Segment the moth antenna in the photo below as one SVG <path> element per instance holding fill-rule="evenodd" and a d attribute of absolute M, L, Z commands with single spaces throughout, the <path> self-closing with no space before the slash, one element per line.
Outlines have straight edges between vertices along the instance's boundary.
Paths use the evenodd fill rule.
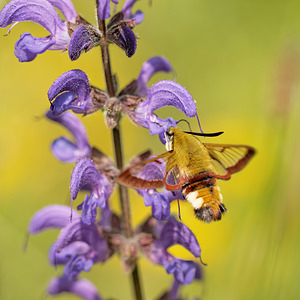
<path fill-rule="evenodd" d="M 177 199 L 178 209 L 178 217 L 180 221 L 182 221 L 181 216 L 180 204 L 179 199 Z"/>
<path fill-rule="evenodd" d="M 177 124 L 183 121 L 187 123 L 190 131 L 192 131 L 190 124 L 187 120 L 183 119 L 180 119 L 177 123 Z"/>
<path fill-rule="evenodd" d="M 200 261 L 203 266 L 207 266 L 207 264 L 203 262 L 201 255 L 200 256 Z"/>
<path fill-rule="evenodd" d="M 199 118 L 197 113 L 196 112 L 196 116 L 198 123 L 201 133 L 204 133 L 201 127 Z"/>
<path fill-rule="evenodd" d="M 212 133 L 203 133 L 191 132 L 183 131 L 188 134 L 200 136 L 207 137 L 215 137 L 220 135 L 224 133 L 223 131 Z"/>

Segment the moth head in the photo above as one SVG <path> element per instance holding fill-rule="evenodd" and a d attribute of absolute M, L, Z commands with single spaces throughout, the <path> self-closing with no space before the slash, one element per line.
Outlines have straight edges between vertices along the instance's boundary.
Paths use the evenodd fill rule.
<path fill-rule="evenodd" d="M 174 148 L 174 132 L 173 127 L 169 127 L 169 128 L 165 133 L 166 136 L 165 137 L 166 142 L 165 146 L 167 151 L 172 151 Z"/>

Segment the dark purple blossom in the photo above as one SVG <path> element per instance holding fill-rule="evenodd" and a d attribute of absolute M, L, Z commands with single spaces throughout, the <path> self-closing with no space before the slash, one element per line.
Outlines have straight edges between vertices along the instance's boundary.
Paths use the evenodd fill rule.
<path fill-rule="evenodd" d="M 70 108 L 73 112 L 85 114 L 93 105 L 91 100 L 90 91 L 90 87 L 88 78 L 86 74 L 81 70 L 75 69 L 76 70 L 71 70 L 63 74 L 53 83 L 48 92 L 49 101 L 52 101 L 50 109 L 54 117 L 57 117 Z"/>
<path fill-rule="evenodd" d="M 134 19 L 136 22 L 136 24 L 140 24 L 143 21 L 144 17 L 145 17 L 143 12 L 139 10 L 137 10 L 133 15 L 132 10 L 132 8 L 136 1 L 138 0 L 126 0 L 123 6 L 122 10 L 125 19 Z"/>
<path fill-rule="evenodd" d="M 74 138 L 74 143 L 70 141 L 68 137 L 61 137 L 55 140 L 52 144 L 52 152 L 55 157 L 63 162 L 68 163 L 74 163 L 80 159 L 91 155 L 91 148 L 89 144 L 87 134 L 84 126 L 80 120 L 76 116 L 70 112 L 66 112 L 61 115 L 54 117 L 51 111 L 48 111 L 46 115 L 49 119 L 56 122 L 60 124 L 70 131 Z"/>
<path fill-rule="evenodd" d="M 152 86 L 147 97 L 145 101 L 141 102 L 136 110 L 136 118 L 139 124 L 140 125 L 146 128 L 148 128 L 151 135 L 163 133 L 163 132 L 167 131 L 170 126 L 176 126 L 176 122 L 170 117 L 165 120 L 159 117 L 153 113 L 157 109 L 168 106 L 173 106 L 181 111 L 188 117 L 194 117 L 197 112 L 196 108 L 195 103 L 192 97 L 186 89 L 177 83 L 172 81 L 167 80 L 163 80 L 158 82 Z"/>
<path fill-rule="evenodd" d="M 120 12 L 113 16 L 113 17 L 110 21 L 107 26 L 107 30 L 106 37 L 107 35 L 107 40 L 115 44 L 125 51 L 126 55 L 130 57 L 135 53 L 137 46 L 136 38 L 134 33 L 133 33 L 132 29 L 134 29 L 136 23 L 135 20 L 128 20 L 124 19 L 124 13 Z"/>
<path fill-rule="evenodd" d="M 71 38 L 70 43 L 68 50 L 69 56 L 72 61 L 77 60 L 79 57 L 82 51 L 88 51 L 92 43 L 92 40 L 89 33 L 88 28 L 82 25 L 78 27 L 77 27 L 73 33 Z"/>
<path fill-rule="evenodd" d="M 97 214 L 97 207 L 104 209 L 108 204 L 108 200 L 112 192 L 113 188 L 113 184 L 107 179 L 105 175 L 100 173 L 97 168 L 93 161 L 87 158 L 80 159 L 75 166 L 72 173 L 70 186 L 71 192 L 71 197 L 72 201 L 76 199 L 79 191 L 82 190 L 86 190 L 90 191 L 90 195 L 86 195 L 83 203 L 79 207 L 79 209 L 82 209 L 82 218 L 83 222 L 87 224 L 91 224 L 95 222 Z"/>
<path fill-rule="evenodd" d="M 70 42 L 70 37 L 68 33 L 68 29 L 67 22 L 61 20 L 54 7 L 54 6 L 61 10 L 68 22 L 75 22 L 77 14 L 71 1 L 69 0 L 12 0 L 0 11 L 0 27 L 4 28 L 16 22 L 31 21 L 40 25 L 50 32 L 49 36 L 42 38 L 34 37 L 29 33 L 24 33 L 16 43 L 15 48 L 15 54 L 21 63 L 31 61 L 35 58 L 37 54 L 41 54 L 47 50 L 65 50 Z"/>

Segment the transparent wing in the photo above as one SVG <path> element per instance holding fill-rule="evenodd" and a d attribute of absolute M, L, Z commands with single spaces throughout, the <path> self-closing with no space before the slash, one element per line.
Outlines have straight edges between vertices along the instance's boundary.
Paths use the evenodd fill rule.
<path fill-rule="evenodd" d="M 204 144 L 208 151 L 212 159 L 212 164 L 214 169 L 215 177 L 221 179 L 230 179 L 230 175 L 239 171 L 245 167 L 255 153 L 254 148 L 244 145 L 237 145 L 215 144 Z"/>
<path fill-rule="evenodd" d="M 152 158 L 137 162 L 132 164 L 121 172 L 117 178 L 117 182 L 123 185 L 138 189 L 144 189 L 159 188 L 165 186 L 165 162 L 171 154 L 171 152 L 168 152 Z"/>

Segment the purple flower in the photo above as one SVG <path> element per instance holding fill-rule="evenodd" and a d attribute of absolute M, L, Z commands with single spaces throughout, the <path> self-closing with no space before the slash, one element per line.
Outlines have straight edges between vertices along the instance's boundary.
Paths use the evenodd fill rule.
<path fill-rule="evenodd" d="M 72 61 L 77 60 L 79 57 L 82 51 L 87 51 L 89 50 L 92 43 L 92 40 L 87 27 L 86 27 L 82 25 L 78 27 L 77 27 L 73 33 L 71 38 L 70 43 L 68 50 L 69 56 Z"/>
<path fill-rule="evenodd" d="M 31 220 L 28 229 L 29 233 L 36 234 L 44 230 L 55 228 L 60 228 L 62 229 L 56 242 L 50 249 L 49 254 L 50 263 L 55 266 L 60 264 L 65 265 L 63 273 L 63 277 L 53 279 L 49 286 L 48 290 L 50 294 L 55 294 L 63 292 L 69 292 L 74 293 L 86 299 L 100 299 L 96 290 L 91 283 L 85 280 L 77 280 L 78 275 L 83 271 L 88 272 L 95 263 L 106 261 L 114 252 L 108 245 L 106 241 L 101 235 L 97 224 L 88 225 L 84 223 L 76 211 L 73 212 L 74 216 L 72 222 L 70 222 L 70 208 L 62 205 L 52 205 L 44 208 L 37 212 Z M 107 217 L 107 222 L 111 222 Z"/>
<path fill-rule="evenodd" d="M 147 84 L 151 77 L 155 74 L 159 72 L 164 72 L 168 73 L 173 71 L 173 69 L 169 61 L 165 58 L 160 56 L 156 56 L 151 58 L 145 62 L 144 63 L 140 72 L 139 76 L 137 80 L 137 89 L 135 93 L 139 96 L 142 97 L 146 97 L 148 94 L 150 89 L 148 88 Z"/>
<path fill-rule="evenodd" d="M 71 132 L 74 138 L 74 143 L 70 141 L 67 137 L 61 137 L 57 139 L 53 142 L 51 147 L 53 155 L 58 159 L 66 163 L 74 163 L 80 159 L 91 155 L 91 148 L 89 144 L 87 134 L 84 126 L 80 120 L 76 116 L 70 112 L 66 112 L 61 115 L 54 117 L 51 111 L 48 111 L 46 115 L 49 119 L 62 125 Z"/>
<path fill-rule="evenodd" d="M 138 0 L 126 0 L 123 6 L 122 10 L 125 19 L 134 19 L 136 22 L 136 24 L 140 24 L 143 21 L 144 17 L 145 17 L 143 12 L 139 10 L 137 11 L 133 14 L 132 12 L 132 8 L 135 3 Z"/>
<path fill-rule="evenodd" d="M 113 16 L 113 17 L 110 21 L 107 26 L 107 34 L 106 32 L 107 40 L 109 41 L 116 44 L 118 46 L 123 50 L 124 50 L 127 56 L 130 57 L 135 53 L 137 45 L 136 40 L 136 38 L 132 30 L 135 26 L 136 23 L 135 20 L 125 20 L 124 17 L 124 13 L 120 12 Z"/>
<path fill-rule="evenodd" d="M 142 127 L 148 128 L 151 135 L 163 133 L 163 132 L 167 131 L 170 126 L 176 126 L 176 122 L 171 118 L 164 119 L 160 118 L 155 114 L 153 112 L 158 109 L 164 107 L 169 106 L 173 106 L 181 111 L 188 117 L 194 117 L 197 113 L 195 103 L 192 97 L 186 89 L 177 83 L 167 80 L 162 80 L 153 85 L 145 101 L 140 103 L 136 111 L 135 115 L 138 122 Z"/>
<path fill-rule="evenodd" d="M 104 20 L 109 18 L 110 16 L 110 3 L 111 1 L 115 4 L 118 4 L 118 2 L 117 0 L 99 0 L 98 13 L 101 20 Z"/>
<path fill-rule="evenodd" d="M 148 259 L 154 263 L 163 266 L 168 274 L 173 274 L 175 279 L 182 284 L 190 284 L 193 280 L 199 276 L 199 265 L 193 261 L 188 261 L 177 258 L 171 255 L 167 250 L 170 247 L 176 244 L 181 245 L 193 254 L 196 258 L 200 258 L 201 254 L 201 250 L 196 238 L 187 226 L 173 219 L 169 219 L 163 226 L 158 227 L 158 237 L 150 247 L 141 248 L 141 250 Z"/>
<path fill-rule="evenodd" d="M 86 300 L 100 300 L 104 299 L 100 297 L 98 293 L 97 289 L 90 281 L 86 279 L 70 280 L 64 277 L 56 277 L 51 280 L 51 281 L 48 286 L 48 293 L 51 295 L 56 295 L 61 293 L 66 292 L 72 293 Z"/>
<path fill-rule="evenodd" d="M 82 210 L 82 219 L 84 223 L 88 224 L 92 224 L 95 222 L 97 214 L 97 207 L 104 209 L 108 204 L 108 200 L 111 194 L 113 189 L 113 185 L 106 177 L 106 176 L 100 173 L 97 168 L 93 161 L 87 158 L 80 159 L 75 166 L 72 173 L 71 180 L 70 188 L 71 192 L 71 197 L 72 201 L 76 199 L 78 194 L 79 190 L 86 190 L 90 191 L 90 195 L 86 195 L 84 202 L 77 208 Z"/>
<path fill-rule="evenodd" d="M 50 109 L 54 117 L 58 117 L 64 112 L 69 109 L 76 113 L 80 113 L 85 114 L 93 105 L 91 100 L 90 91 L 90 87 L 88 78 L 86 74 L 81 70 L 75 69 L 76 70 L 71 70 L 63 74 L 53 83 L 48 92 L 49 101 L 52 101 Z"/>
<path fill-rule="evenodd" d="M 16 22 L 27 21 L 31 21 L 40 25 L 50 32 L 49 36 L 42 38 L 34 37 L 29 33 L 24 33 L 16 43 L 15 48 L 15 54 L 21 63 L 31 61 L 39 54 L 43 53 L 47 50 L 65 50 L 69 44 L 70 38 L 68 31 L 67 22 L 61 20 L 54 7 L 57 7 L 64 15 L 67 21 L 71 22 L 75 22 L 77 14 L 70 0 L 13 0 L 4 7 L 0 13 L 0 27 L 4 28 Z"/>

